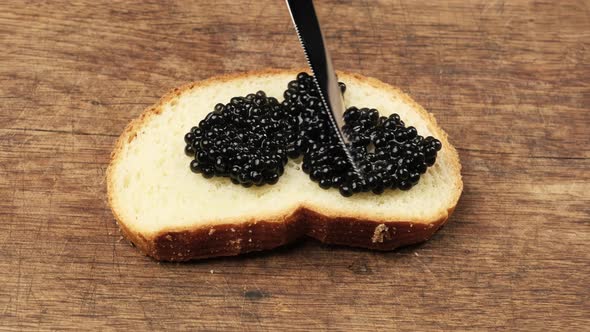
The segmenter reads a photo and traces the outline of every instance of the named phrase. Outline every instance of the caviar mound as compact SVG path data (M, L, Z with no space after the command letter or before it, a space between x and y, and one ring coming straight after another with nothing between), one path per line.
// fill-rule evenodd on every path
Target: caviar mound
M363 174L362 179L354 172L339 143L334 129L324 108L312 77L303 71L297 75L296 80L289 82L282 103L290 115L299 117L299 136L291 153L295 156L303 154L302 170L323 189L338 188L341 195L349 197L356 193L365 192L382 193L387 189L409 190L419 181L420 175L426 172L427 168L435 163L437 153L442 147L440 140L430 136L425 138L419 135L415 127L406 127L398 114L392 114L388 117L382 117L376 109L349 107L344 115L345 125L343 130L350 140L349 147ZM346 85L340 81L341 92L346 92Z
M291 153L294 158L300 155L306 156L324 146L337 143L337 137L333 127L331 125L327 114L323 108L321 98L313 81L313 77L303 71L297 75L296 80L290 81L287 88L283 94L284 99L282 104L289 114L297 118L299 124L298 139L295 144ZM339 82L342 92L346 91L346 84ZM340 156L333 155L336 160L340 160Z
M285 111L275 98L269 97L261 90L254 94L249 94L244 97L235 97L227 104L217 104L213 112L209 113L200 123L184 136L185 144L185 153L194 158L190 163L190 169L195 173L201 173L206 179L214 176L229 177L234 184L240 184L245 187L249 187L253 185L276 184L284 171L284 165L288 162L287 151L293 145L297 137L297 121Z
M381 194L387 188L395 189L408 190L418 183L420 176L426 172L428 167L434 165L438 151L442 150L442 145L439 140L431 136L425 137L418 135L416 128L412 126L406 127L398 114L394 113L387 117L382 117L376 109L350 107L344 114L345 124L343 130L350 138L354 157L357 161L365 177L362 181L352 177L347 184L354 193L356 186L362 186L361 191L371 191L376 194Z

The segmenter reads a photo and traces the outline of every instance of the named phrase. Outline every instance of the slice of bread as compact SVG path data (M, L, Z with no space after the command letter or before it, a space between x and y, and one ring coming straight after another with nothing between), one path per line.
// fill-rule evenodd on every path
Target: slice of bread
M421 178L420 182L409 191L389 190L380 195L365 192L346 199L335 189L323 190L301 170L298 162L290 160L278 184L247 188L232 184L228 178L206 179L189 171L190 158L184 154L184 135L220 102L227 103L231 98L262 90L280 100L289 81L294 79L298 71L284 70L268 70L241 74L216 77L175 89L129 124L117 141L107 173L108 199L114 215L124 235L146 254L158 260L179 261L201 258L232 255L277 247L306 235L327 243L386 250L426 240L445 223L455 207L462 191L462 184L458 154L432 116L408 96L397 89L378 80L354 74L339 73L339 80L346 83L345 105L376 108L382 116L397 112L408 126L415 126L421 136L433 135L443 143L436 162Z

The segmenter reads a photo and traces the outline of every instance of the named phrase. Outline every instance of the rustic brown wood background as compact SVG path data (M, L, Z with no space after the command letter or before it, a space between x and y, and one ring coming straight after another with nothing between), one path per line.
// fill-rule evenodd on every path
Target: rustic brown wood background
M104 175L114 141L127 123L174 86L215 75L270 67L288 68L306 65L283 1L2 1L0 7L0 327L11 330L88 329L147 330L155 329L250 330L307 329L431 331L448 330L589 330L590 316L590 2L586 0L556 1L549 0L355 1L317 0L317 4L337 68L362 73L401 87L435 114L459 150L464 169L465 190L457 210L447 226L425 244L385 253L327 246L308 240L273 252L184 264L159 264L141 254L121 238L105 199Z

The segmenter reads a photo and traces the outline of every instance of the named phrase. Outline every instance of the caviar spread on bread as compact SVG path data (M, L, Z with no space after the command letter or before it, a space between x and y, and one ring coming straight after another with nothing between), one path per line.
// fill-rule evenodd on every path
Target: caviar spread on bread
M349 107L344 114L345 125L342 129L349 139L349 147L364 176L363 180L354 172L337 141L337 137L322 106L320 97L311 76L302 71L287 87L283 94L284 101L280 102L274 97L269 97L262 91L231 99L227 104L218 103L211 112L185 135L185 153L192 158L190 169L206 178L219 177L229 177L232 183L246 187L277 184L289 159L302 158L301 169L323 189L337 188L342 196L349 197L356 193L369 192L380 194L389 189L409 190L420 181L420 176L436 162L437 153L442 147L441 141L431 136L425 137L419 135L415 127L406 125L395 112L387 117L381 116L377 109ZM346 85L340 81L341 92L345 93Z
M354 177L334 137L310 76L298 70L267 70L214 77L175 88L129 123L115 144L106 176L108 201L123 235L145 254L162 261L182 261L210 257L235 255L274 248L307 236L324 243L387 250L427 240L447 221L457 205L463 187L458 153L434 117L402 91L376 79L354 74L339 72L345 105L352 106L345 113L345 133L350 139L354 155L364 172L364 182Z

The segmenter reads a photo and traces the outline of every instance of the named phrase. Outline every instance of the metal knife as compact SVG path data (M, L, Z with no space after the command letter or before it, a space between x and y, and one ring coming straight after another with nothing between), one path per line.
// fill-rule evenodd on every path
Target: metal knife
M327 49L325 43L315 11L312 0L286 0L296 32L305 54L324 107L337 134L341 145L346 154L347 158L358 176L362 178L362 173L359 168L346 144L348 140L342 129L344 122L343 116L345 109L342 95L334 69Z

